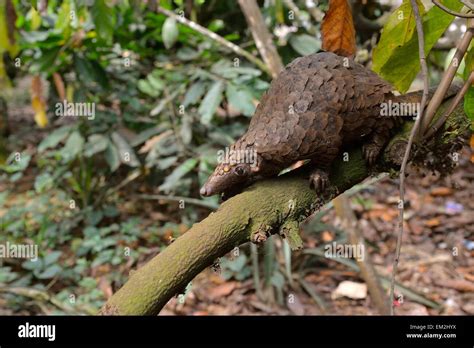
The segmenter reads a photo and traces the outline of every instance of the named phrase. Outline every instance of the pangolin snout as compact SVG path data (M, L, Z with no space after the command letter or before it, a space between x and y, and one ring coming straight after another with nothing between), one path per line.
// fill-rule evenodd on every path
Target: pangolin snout
M200 190L200 195L205 197L210 196L208 192L209 191L206 186L205 184Z

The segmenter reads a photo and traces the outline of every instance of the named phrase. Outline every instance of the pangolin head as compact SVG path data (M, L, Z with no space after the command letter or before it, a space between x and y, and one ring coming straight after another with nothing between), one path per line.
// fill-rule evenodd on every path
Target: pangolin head
M245 182L253 175L254 170L250 164L244 163L219 163L213 173L208 179L207 181L200 190L200 194L203 196L210 196L228 191L236 186Z

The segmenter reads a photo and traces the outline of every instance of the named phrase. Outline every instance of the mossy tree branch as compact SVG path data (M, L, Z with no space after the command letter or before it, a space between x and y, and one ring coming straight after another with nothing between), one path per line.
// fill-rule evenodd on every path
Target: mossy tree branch
M323 204L368 177L369 171L362 157L360 148L348 150L349 161L345 162L341 160L334 163L331 178L331 193L324 197L318 197L309 187L306 173L302 171L259 182L223 203L217 211L195 225L144 266L133 273L127 283L111 297L101 310L101 314L110 315L156 315L167 302L175 295L182 292L189 282L202 271L213 264L215 260L229 252L237 246L250 241L263 240L271 233L278 233L287 238L291 245L296 246L302 245L298 230L299 223ZM440 151L451 151L461 145L460 139L465 139L469 132L470 123L462 111L462 107L458 107L452 116L433 141L416 149L439 154ZM404 146L399 146L407 137L412 127L408 124L395 136L377 165L373 173L399 170L399 157L403 155ZM400 148L401 154L394 151L393 145ZM446 152L443 161L448 157Z

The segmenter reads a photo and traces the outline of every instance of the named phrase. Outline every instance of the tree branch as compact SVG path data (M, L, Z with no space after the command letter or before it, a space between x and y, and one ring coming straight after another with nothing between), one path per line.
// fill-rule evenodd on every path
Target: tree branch
M262 57L269 69L273 78L276 78L283 69L283 65L280 57L272 41L272 37L267 28L259 8L255 0L237 0L245 16L247 21L256 45Z
M285 235L291 244L296 245L300 242L298 223L307 217L318 207L338 195L333 191L343 192L365 179L369 175L359 147L349 151L350 162L339 160L333 164L331 178L333 193L325 197L317 197L314 191L309 188L306 174L300 171L272 179L258 182L242 193L231 198L222 204L217 211L192 227L144 266L133 273L127 283L111 297L101 310L101 314L110 315L156 315L173 296L183 292L188 283L203 270L212 265L217 258L223 256L237 246L264 236L268 233L279 233ZM454 144L459 144L459 138L466 139L470 124L460 105L450 117L450 124L443 125L444 136L427 145L431 151L435 151L444 144L451 152ZM379 160L376 171L385 172L397 169L396 158L392 158L389 148ZM411 130L411 124L407 123L397 136L404 139ZM443 139L443 144L439 144L440 139Z
M455 53L451 61L449 66L444 73L440 82L425 111L425 114L422 121L420 129L420 135L423 135L427 131L436 111L439 107L450 86L467 49L473 37L474 31L474 21L467 20L467 26L468 28L459 42Z
M171 11L158 6L157 11L158 12L167 16L173 18L180 23L187 26L192 29L213 40L237 54L244 57L248 60L253 63L257 66L263 71L270 75L271 73L265 63L250 53L238 46L215 33L188 19L183 16L180 16Z

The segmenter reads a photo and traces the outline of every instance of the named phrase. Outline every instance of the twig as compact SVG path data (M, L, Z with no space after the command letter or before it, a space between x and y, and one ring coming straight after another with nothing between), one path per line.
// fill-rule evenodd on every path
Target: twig
M301 12L301 11L293 1L294 0L283 0L285 4L294 14L296 18L300 23L310 34L315 35L317 34L317 31L315 27L311 22L309 19L305 19Z
M460 0L460 2L464 4L467 8L473 11L474 11L474 5L467 0Z
M420 135L423 135L427 131L432 120L453 80L464 55L472 39L474 30L473 21L468 20L468 27L462 38L458 44L456 51L447 70L445 71L439 84L426 109L420 130Z
M423 137L424 140L428 139L436 133L442 126L461 101L471 85L474 83L474 71L470 73L469 77L464 84L460 91L459 91L446 111L435 123L435 124L431 126Z
M171 196L155 194L152 195L148 194L138 194L140 195L136 195L136 197L141 199L148 200L156 200L175 201L179 202L180 201L191 204L204 207L212 210L216 210L218 207L218 205L213 203L194 198L179 196Z
M266 26L259 8L255 0L237 0L245 16L247 21L256 45L273 78L277 77L279 73L283 70L283 64L279 55L273 43L271 35Z
M262 300L263 298L260 282L259 262L258 257L258 250L257 246L253 243L250 244L251 259L252 263L253 277L254 285L257 297L258 298Z
M421 17L416 0L410 0L414 12L418 37L419 55L422 77L423 75L424 88L420 107L416 119L415 123L411 131L401 166L400 173L400 187L399 185L401 208L400 206L399 222L395 258L393 264L391 279L390 296L390 314L394 316L394 308L395 306L394 299L395 277L397 272L404 228L403 224L404 218L404 190L406 166L409 158L410 152L415 136L417 135L420 124L423 117L424 110L428 96L429 89L428 72L424 47L424 35Z
M444 11L454 16L460 17L463 18L474 18L474 14L469 14L457 12L450 9L445 6L436 0L432 0L432 1L434 4L435 5Z
M321 22L322 21L324 16L324 12L319 9L314 1L315 0L306 0L305 3L306 7L308 11L317 22Z
M270 71L263 61L249 53L233 43L229 41L217 34L211 31L192 21L187 19L183 16L180 16L171 11L158 6L157 11L158 12L174 19L180 23L187 26L192 29L213 40L217 42L235 53L244 57L248 60L256 65L263 71L270 75L272 75Z

